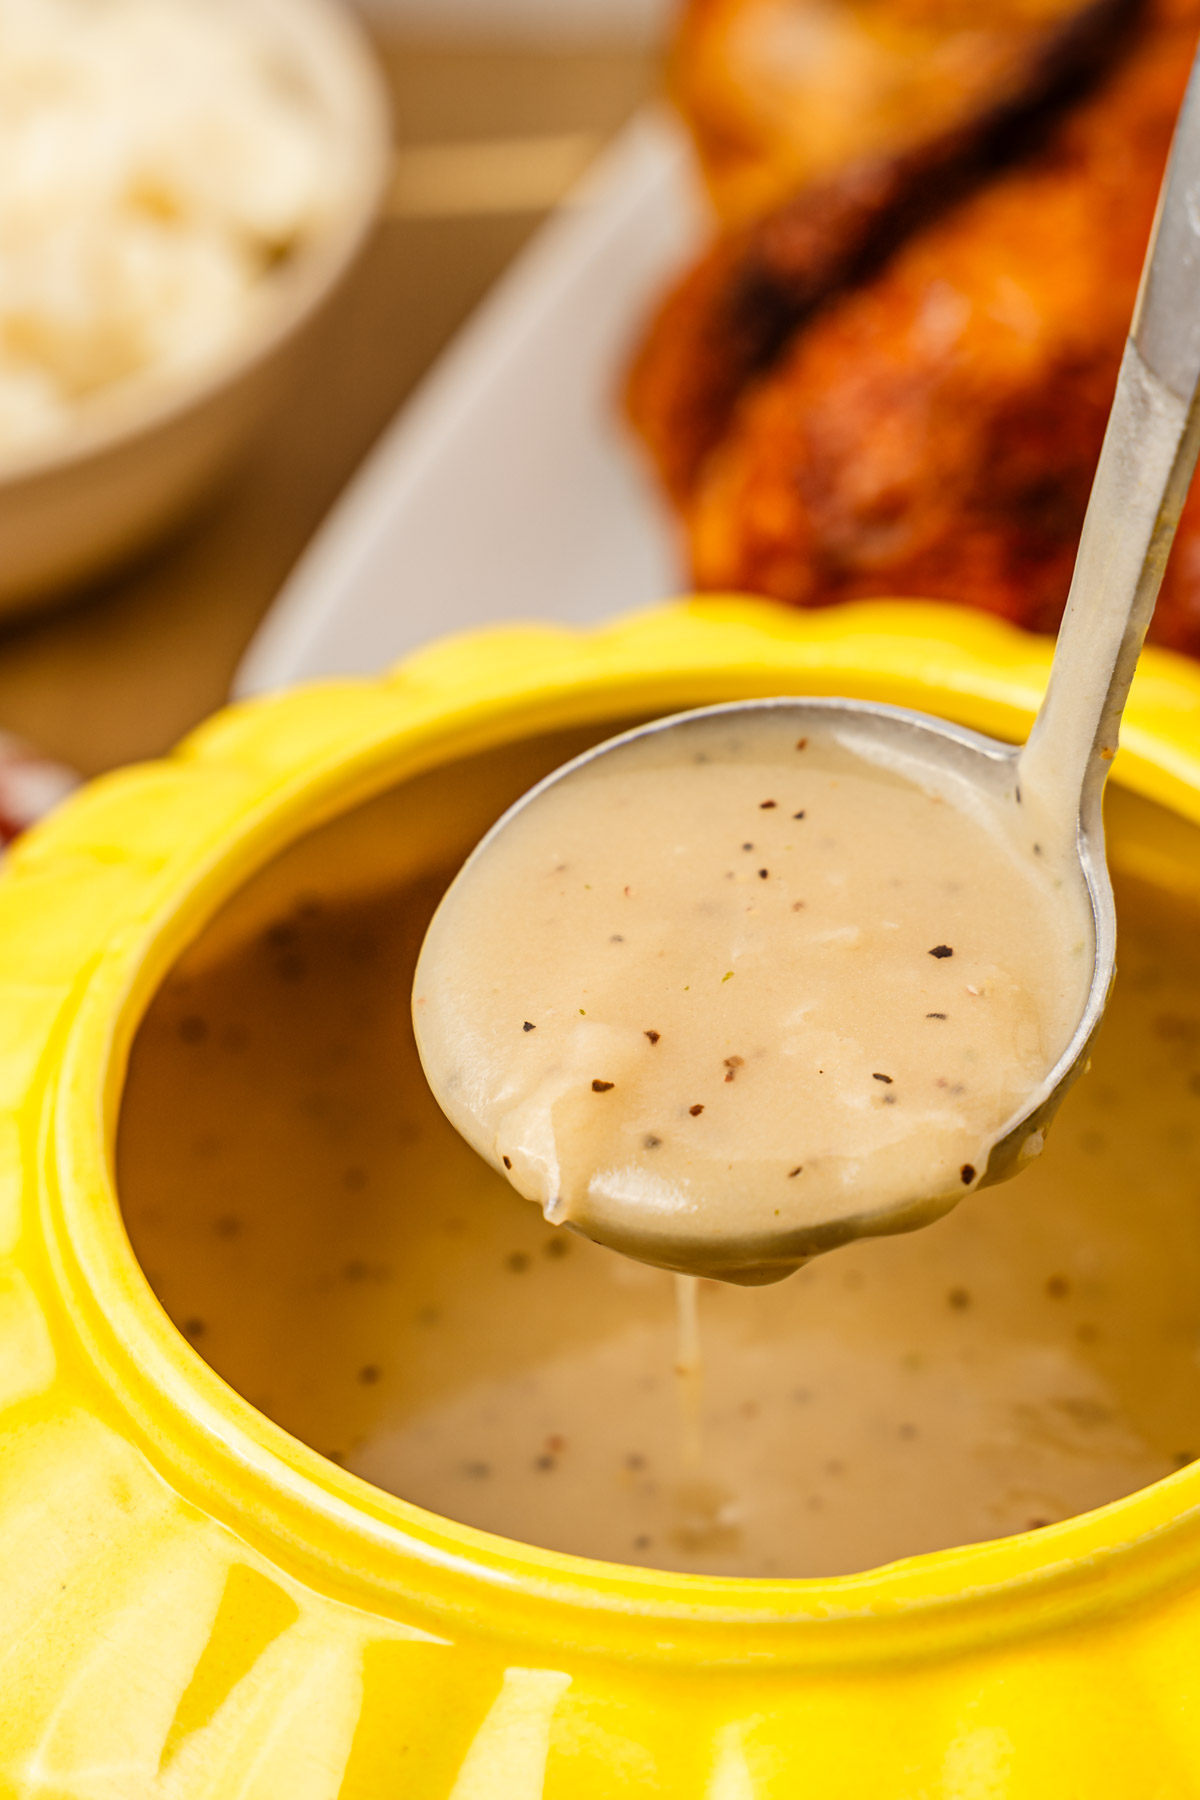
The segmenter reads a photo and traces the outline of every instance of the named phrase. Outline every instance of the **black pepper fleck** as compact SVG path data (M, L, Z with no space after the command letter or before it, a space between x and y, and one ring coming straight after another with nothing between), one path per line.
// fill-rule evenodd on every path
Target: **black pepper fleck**
M948 1015L943 1012L930 1012L925 1015L926 1019L946 1020Z
M769 878L769 870L765 868L760 868L758 871L759 878L765 880Z
M599 1079L593 1079L591 1086L593 1092L600 1093L609 1091L616 1085L612 1082Z
M661 1147L662 1139L658 1136L652 1133L646 1135L643 1139L643 1147L647 1149L654 1149Z
M523 1031L527 1033L536 1029L535 1024L526 1020L523 1024Z
M777 802L771 798L760 803L760 810L767 810L777 808Z
M511 1171L512 1167L511 1159L505 1154L502 1159L505 1169Z
M946 945L942 944L934 947L928 953L933 957L937 959L942 959L950 957L954 954L953 949Z
M696 1117L703 1113L705 1107L701 1102L693 1105L688 1109L690 1116Z
M788 1171L788 1178L790 1179L800 1175L803 1171L803 1165L797 1165Z
M960 1168L960 1176L964 1185L970 1185L974 1180L976 1176L976 1171L973 1165L966 1163Z
M647 1038L652 1046L658 1043L661 1034L656 1030L649 1029L643 1033Z
M893 1078L885 1073L879 1072L873 1072L872 1078L876 1081L890 1085L893 1083Z

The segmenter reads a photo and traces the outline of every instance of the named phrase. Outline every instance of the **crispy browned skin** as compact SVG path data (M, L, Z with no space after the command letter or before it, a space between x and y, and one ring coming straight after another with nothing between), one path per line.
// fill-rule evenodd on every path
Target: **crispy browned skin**
M857 169L799 197L768 220L727 235L670 300L634 371L631 407L680 510L700 588L755 591L803 605L890 594L964 601L1040 630L1058 625L1172 131L1200 27L1200 0L1155 0L1106 70L1070 97L1059 90L1008 159L993 157L982 125L961 133L948 188L923 196L931 149ZM1200 495L1188 501L1151 633L1161 642L1200 655ZM764 324L745 299L765 266L777 312Z
M1038 629L1053 629L1060 616L1177 110L1195 46L1195 25L1157 28L1096 95L1069 112L1045 148L912 238L875 277L831 304L797 338L781 365L740 403L737 415L693 487L684 511L699 585L761 591L801 605L886 593L964 600ZM1189 646L1197 610L1181 571L1200 556L1200 510L1191 507L1178 560L1160 602L1159 637Z
M634 362L628 384L628 409L672 497L686 497L708 453L721 440L741 392L774 363L794 333L839 291L865 281L914 231L1000 171L1029 154L1070 103L1093 85L1126 47L1141 9L1139 0L1092 0L1027 43L1023 58L1006 63L1004 80L991 90L986 106L948 131L921 134L902 154L859 156L762 218L724 233L665 301Z
M1080 10L1085 0L689 0L682 13L670 63L670 87L691 129L716 210L726 225L762 215L815 181L830 178L853 159L894 157L972 121L1000 95L1017 87L1048 37Z

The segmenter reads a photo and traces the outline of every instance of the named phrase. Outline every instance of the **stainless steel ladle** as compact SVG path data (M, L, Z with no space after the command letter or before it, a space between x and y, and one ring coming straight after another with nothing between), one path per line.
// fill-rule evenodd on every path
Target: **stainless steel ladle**
M834 734L843 747L975 786L992 806L1020 808L1057 838L1077 880L1086 887L1094 923L1094 962L1085 1004L1070 1042L1021 1110L1002 1127L977 1186L1006 1179L1041 1147L1041 1133L1085 1062L1105 1008L1115 972L1116 930L1113 897L1105 860L1101 797L1117 744L1120 719L1200 445L1197 399L1200 360L1200 58L1185 97L1085 522L1047 692L1026 745L1019 748L917 712L857 700L785 698L742 702L659 720L602 744L534 787L481 842L467 868L476 863L514 819L581 766L617 756L647 735L684 731L698 718L786 708L798 735L808 727ZM774 1236L706 1244L697 1256L652 1218L614 1234L611 1221L593 1233L586 1218L572 1220L578 1228L641 1260L750 1284L778 1279L816 1253L856 1236L900 1227L899 1208L893 1224L885 1211L779 1231ZM903 1228L921 1222L921 1212L905 1205ZM930 1218L945 1210L945 1200L929 1206Z

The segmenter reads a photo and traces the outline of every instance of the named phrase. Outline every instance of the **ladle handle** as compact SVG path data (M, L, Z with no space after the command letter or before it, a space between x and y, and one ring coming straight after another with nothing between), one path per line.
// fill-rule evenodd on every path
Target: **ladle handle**
M1200 447L1197 388L1200 377L1200 59L1197 55L1179 117L1113 404L1092 489L1047 692L1020 761L1020 785L1038 796L1067 830L1091 824L1117 743L1120 720Z

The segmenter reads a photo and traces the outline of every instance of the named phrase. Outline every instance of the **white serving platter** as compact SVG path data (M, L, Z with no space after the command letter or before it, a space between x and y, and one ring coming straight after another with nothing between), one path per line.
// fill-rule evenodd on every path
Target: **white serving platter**
M433 637L483 624L518 619L587 622L679 592L686 578L669 518L620 416L620 380L631 347L654 299L701 242L708 218L682 128L657 107L638 115L507 272L390 427L324 523L256 635L236 675L234 693L245 696L321 675L372 672Z

